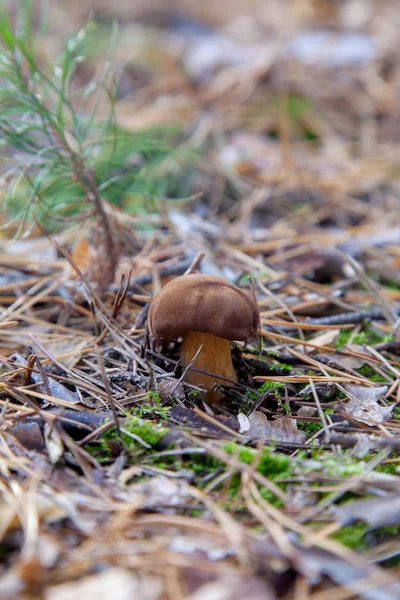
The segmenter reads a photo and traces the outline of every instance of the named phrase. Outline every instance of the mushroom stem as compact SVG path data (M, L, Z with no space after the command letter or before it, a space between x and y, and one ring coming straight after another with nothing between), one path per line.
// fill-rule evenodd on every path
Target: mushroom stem
M218 378L218 375L236 382L237 376L232 363L230 344L228 340L216 336L211 334L193 331L189 331L184 336L181 349L181 354L183 361L186 365L191 361L202 345L201 351L193 364L194 367L215 374L213 375L207 375L195 371L189 370L185 377L186 380L193 385L201 387L207 392L207 401L211 404L217 402L223 395L222 393L211 389L216 382L225 385L232 385L225 381Z

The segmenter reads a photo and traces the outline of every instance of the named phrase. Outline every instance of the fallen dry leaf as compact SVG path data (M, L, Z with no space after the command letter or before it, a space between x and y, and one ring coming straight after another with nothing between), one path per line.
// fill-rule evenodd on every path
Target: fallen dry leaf
M264 413L260 411L254 411L248 418L248 424L246 423L247 429L244 430L247 438L254 440L257 439L264 439L267 441L275 440L279 442L300 444L304 443L305 435L303 432L298 430L296 420L286 417L281 417L273 421L268 421ZM244 421L242 413L239 417L242 429Z
M318 413L317 409L313 406L302 406L298 411L297 415L301 417L313 417L317 415Z
M365 522L373 528L396 526L400 524L400 493L389 494L385 497L380 496L373 498L351 501L336 507L334 511L338 518L345 524L350 524L357 520L361 520Z
M239 433L244 433L249 430L251 425L248 417L242 413L239 413L237 419L238 417L239 429Z
M169 399L171 397L176 400L181 401L185 400L185 394L183 384L175 379L169 378L159 382L158 387L159 394L162 401Z
M353 456L357 458L362 458L368 454L373 451L378 451L381 447L379 440L376 436L363 433L355 433L351 436L356 442L355 447L348 449L349 455Z
M365 359L355 356L351 356L343 354L339 352L331 355L324 355L330 362L334 364L342 367L346 369L357 369L362 367L365 363ZM365 353L365 348L362 346L354 345L346 346L346 350L357 352Z
M30 373L30 377L35 384L37 385L36 390L43 394L50 395L58 399L64 400L72 404L80 403L80 399L78 395L73 392L60 382L50 376L38 360L37 363L37 367ZM27 360L21 355L15 352L15 360L22 365L27 367ZM83 341L78 340L80 344Z
M340 333L340 329L332 329L324 332L312 338L312 343L318 346L334 347L337 338ZM311 348L309 352L317 352L317 348Z
M394 406L386 407L378 404L379 399L388 391L387 386L375 387L367 387L349 384L344 384L343 387L349 395L350 401L344 405L346 413L352 416L355 420L372 426L378 423L382 423L391 418Z
M362 598L366 600L395 600L400 597L400 584L394 580L390 580L381 578L382 584L378 587L369 586L358 594L358 588L360 583L373 576L382 577L382 572L378 567L364 563L354 565L337 555L318 548L302 548L301 557L303 564L304 573L314 574L319 573L324 574L331 578L336 584L344 586L350 590L354 589L354 598ZM318 597L323 598L323 593Z

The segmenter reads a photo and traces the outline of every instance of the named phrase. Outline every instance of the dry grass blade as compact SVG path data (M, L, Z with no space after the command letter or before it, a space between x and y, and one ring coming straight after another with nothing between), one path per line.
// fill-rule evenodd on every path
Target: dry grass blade
M113 416L114 422L118 436L120 435L120 428L117 411L114 400L112 394L110 385L109 380L105 371L104 362L99 349L95 344L95 352L97 357L99 369L101 374L102 381L104 385Z

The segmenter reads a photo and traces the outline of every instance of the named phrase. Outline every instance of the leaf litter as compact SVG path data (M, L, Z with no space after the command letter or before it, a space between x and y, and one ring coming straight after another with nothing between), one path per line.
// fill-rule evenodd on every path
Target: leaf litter
M156 0L148 13L122 0L116 8L121 24L117 62L125 67L115 113L121 125L136 132L146 126L181 123L170 143L201 155L194 165L175 157L162 167L169 176L157 210L142 211L134 200L137 189L123 193L119 205L106 203L123 244L114 280L110 284L104 272L107 249L98 244L97 225L85 224L50 241L38 232L27 242L9 242L3 232L0 273L1 425L0 597L15 598L140 597L149 599L336 598L398 599L400 456L398 316L399 312L398 112L397 11L392 2L344 3L281 2L278 10L249 10L232 0L221 11L185 2L184 19L163 18ZM240 379L235 387L226 387L221 406L207 407L182 377L178 342L161 351L146 340L146 313L153 295L172 278L183 274L194 265L202 273L220 275L249 291L250 277L261 315L261 339L233 345L233 359ZM42 53L53 53L66 25L77 30L94 4L83 0L63 19L52 20L53 33L43 37ZM75 87L92 78L96 60L81 65ZM95 6L106 26L111 10L103 0Z
M349 401L345 406L345 411L358 421L368 424L375 425L391 419L392 413L395 405L389 406L383 406L377 403L388 391L388 386L370 388L348 384L343 386L349 397Z
M244 433L249 440L259 440L272 441L302 444L306 437L304 433L297 428L296 420L285 417L281 417L272 422L268 421L266 415L260 411L254 411L248 418L239 412L238 418L240 425L239 433Z

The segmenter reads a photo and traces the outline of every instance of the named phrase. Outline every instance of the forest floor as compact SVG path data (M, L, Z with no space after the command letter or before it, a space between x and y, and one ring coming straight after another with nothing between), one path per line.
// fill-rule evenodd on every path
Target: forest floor
M20 236L20 182L4 207L0 261L0 598L35 599L251 600L394 600L400 598L400 163L399 82L400 17L395 2L279 2L262 2L254 17L226 13L219 22L205 3L200 15L189 1L179 16L157 11L130 19L123 1L112 69L120 78L114 110L116 123L141 143L139 151L123 153L123 163L100 192L106 215L100 221L75 212L65 226L55 226L65 216L46 187L41 206L51 206L44 218L22 219L30 234ZM231 346L239 383L225 388L221 403L209 407L184 379L179 342L160 349L148 338L147 315L151 299L170 279L194 271L223 277L256 296L262 322L257 338ZM73 77L75 90L89 82L105 59L112 19L102 14ZM54 56L61 49L61 30L79 31L88 3L82 1L78 13L54 18L42 38L38 54ZM6 147L2 161L9 164L24 157ZM126 186L119 172L130 169L138 176ZM112 231L114 246L101 229L107 221ZM10 188L12 177L8 166L1 183ZM106 117L107 106L96 106L98 120Z

